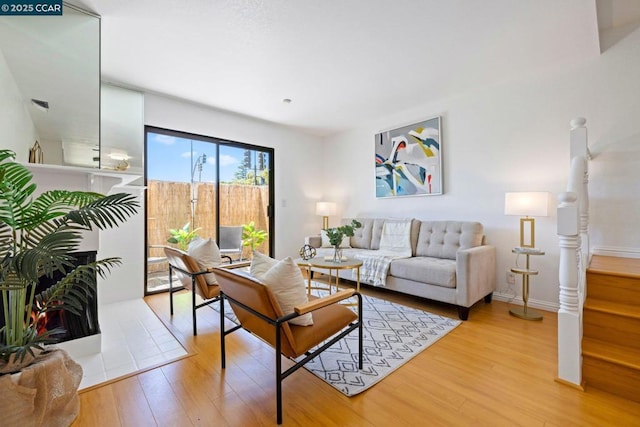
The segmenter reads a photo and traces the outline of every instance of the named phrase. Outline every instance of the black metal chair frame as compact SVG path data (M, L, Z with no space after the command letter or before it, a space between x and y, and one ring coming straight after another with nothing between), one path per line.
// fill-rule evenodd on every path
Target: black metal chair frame
M229 330L225 330L224 323L225 318L224 313L224 300L227 299L256 316L265 321L276 328L275 340L276 360L276 402L277 424L282 424L282 381L324 351L354 330L358 328L359 338L359 355L358 368L362 370L363 362L363 334L362 311L362 296L358 291L353 294L358 300L358 317L357 321L351 323L339 333L331 338L320 347L311 352L306 352L304 357L299 363L292 359L296 363L291 367L282 373L281 330L281 326L286 322L301 315L294 312L276 319L272 319L236 300L226 295L221 290L219 299L220 303L221 347L221 361L222 369L226 368L225 339L226 336L242 328L241 324L235 326Z
M211 304L221 299L219 296L208 300L196 305L196 286L198 286L196 282L196 277L200 275L211 273L209 270L204 270L194 273L189 272L173 265L169 261L169 282L170 304L170 314L173 315L174 313L173 294L184 289L183 285L175 288L173 288L173 270L175 270L190 277L191 281L192 307L193 336L197 336L197 326L196 311L197 309ZM230 264L232 263L231 257L224 255L220 258L227 258Z

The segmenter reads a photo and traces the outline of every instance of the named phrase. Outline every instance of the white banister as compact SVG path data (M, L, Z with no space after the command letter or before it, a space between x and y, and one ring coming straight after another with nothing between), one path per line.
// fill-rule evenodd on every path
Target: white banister
M575 193L577 198L577 214L579 241L579 250L578 255L580 259L579 262L583 265L588 265L589 246L588 227L588 211L589 207L588 192L588 163L586 158L582 156L572 157L571 164L569 182L566 191ZM584 284L581 280L579 290L584 300Z
M559 282L560 292L559 297L560 307L558 313L558 377L561 381L580 386L582 379L581 342L582 338L581 306L579 294L579 260L578 251L580 244L578 209L576 202L578 196L570 191L559 195L559 204L557 209L558 219L558 231L560 251L559 270Z
M582 118L576 118L570 121L570 159L580 156L588 160L591 160L590 152L587 143L587 136L586 119Z
M586 268L588 261L589 248L588 231L588 165L589 153L587 142L586 119L579 118L571 121L571 159L569 179L566 192L559 195L559 202L557 210L557 232L559 239L560 254L559 265L559 300L560 306L558 314L558 381L581 388L582 378L582 357L581 353L582 331L582 312L585 295Z

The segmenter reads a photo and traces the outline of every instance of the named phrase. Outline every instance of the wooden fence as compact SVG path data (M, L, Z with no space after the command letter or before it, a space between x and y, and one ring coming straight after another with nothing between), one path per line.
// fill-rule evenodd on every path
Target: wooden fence
M216 234L216 185L209 183L196 183L195 188L196 197L194 223L192 223L191 204L191 187L190 183L158 181L147 181L147 234L150 247L155 246L168 245L167 240L170 236L169 229L182 228L186 223L190 223L191 229L199 228L197 233L200 237L217 239ZM229 226L239 226L254 221L256 229L268 230L268 221L267 212L269 200L269 191L268 186L261 186L230 184L220 184L220 225ZM162 256L161 249L150 248L149 257ZM257 249L263 252L268 253L268 239ZM249 257L250 248L244 248L243 258ZM157 269L150 266L150 272Z

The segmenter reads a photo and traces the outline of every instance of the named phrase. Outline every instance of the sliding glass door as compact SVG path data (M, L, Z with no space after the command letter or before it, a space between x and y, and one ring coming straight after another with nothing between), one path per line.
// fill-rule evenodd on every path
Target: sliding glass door
M250 259L252 247L268 254L272 254L273 217L269 214L273 199L273 149L152 127L147 127L145 131L147 203L146 221L147 231L147 277L146 294L168 289L168 265L164 257L163 246L167 245L187 250L189 242L194 238L213 238L221 249L221 253L230 256L235 262Z

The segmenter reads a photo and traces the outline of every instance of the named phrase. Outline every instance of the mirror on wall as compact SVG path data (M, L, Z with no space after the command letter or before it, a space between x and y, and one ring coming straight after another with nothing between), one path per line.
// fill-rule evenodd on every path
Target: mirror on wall
M18 160L26 162L28 158L22 158L37 140L44 152L44 163L61 165L99 168L100 161L100 18L64 2L62 16L0 16L0 90L0 107L17 118L14 132L9 134L11 140L1 145L20 144L11 148L18 153Z
M142 175L143 171L144 147L144 95L140 92L108 83L103 81L101 87L101 134L100 167L104 170L113 170Z

